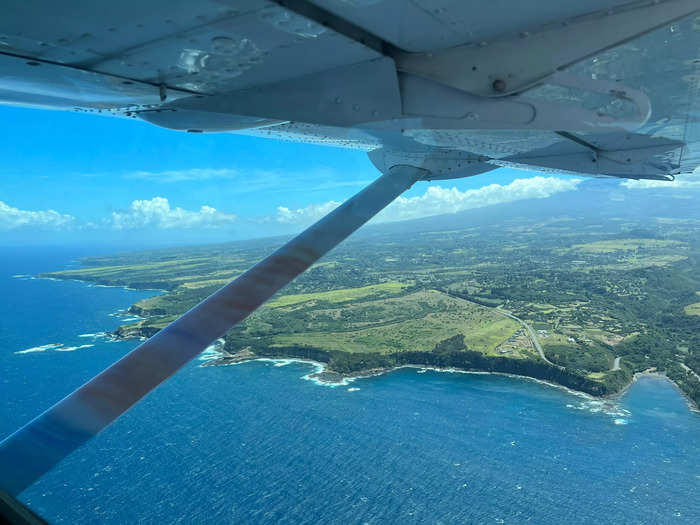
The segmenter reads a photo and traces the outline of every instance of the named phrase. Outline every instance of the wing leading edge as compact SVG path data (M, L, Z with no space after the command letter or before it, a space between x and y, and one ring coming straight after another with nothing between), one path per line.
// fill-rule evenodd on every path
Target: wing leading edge
M0 24L0 102L143 119L161 126L192 131L224 131L374 151L372 161L383 172L394 162L413 162L418 167L432 167L434 179L467 176L504 166L604 176L661 179L694 169L700 162L700 131L698 127L700 73L698 7L696 0L667 0L661 2L598 0L582 7L578 1L544 2L534 11L513 0L500 0L489 10L470 2L444 1L439 9L427 10L420 1L330 2L248 0L241 2L138 2L127 0L98 11L85 3L67 13L45 0L35 0L9 6Z

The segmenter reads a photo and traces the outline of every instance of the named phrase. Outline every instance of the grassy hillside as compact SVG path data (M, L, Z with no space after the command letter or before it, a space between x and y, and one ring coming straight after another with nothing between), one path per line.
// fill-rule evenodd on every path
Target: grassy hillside
M345 373L409 362L432 363L520 373L553 380L600 394L621 388L634 372L652 368L666 372L692 399L700 400L700 384L690 370L700 373L700 234L700 218L683 208L684 220L674 219L670 208L657 218L640 206L639 212L620 216L616 207L590 214L590 207L567 209L546 217L518 206L479 214L370 228L341 245L227 335L227 351L246 355L305 356L328 361L336 369ZM102 284L164 289L165 293L137 302L129 311L147 318L117 330L122 337L149 336L282 244L283 238L216 245L153 251L86 259L82 269L45 274L52 278L84 280ZM551 365L540 359L528 330L502 312L510 312L532 327ZM618 357L621 370L611 371Z

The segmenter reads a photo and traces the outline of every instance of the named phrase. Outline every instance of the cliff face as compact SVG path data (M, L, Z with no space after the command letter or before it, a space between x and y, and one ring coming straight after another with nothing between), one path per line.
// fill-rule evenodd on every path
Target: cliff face
M118 339L131 339L148 338L156 334L160 329L152 326L144 326L140 323L129 325L123 325L117 328L112 334Z
M364 372L406 365L426 366L440 368L454 368L472 371L481 371L513 374L547 381L596 396L602 396L617 392L629 383L630 378L622 371L614 377L614 381L600 382L538 360L520 359L485 355L479 352L467 350L464 346L463 337L459 336L442 341L431 351L398 352L389 354L331 351L322 350L309 346L296 345L290 346L269 346L262 344L248 347L248 355L237 357L239 349L227 342L225 350L229 355L210 362L209 365L228 364L258 357L306 359L326 363L328 372L344 375L360 375ZM149 337L158 331L156 327L136 325L121 326L114 334L120 338Z
M129 313L143 317L149 317L153 316L166 315L167 311L161 308L145 308L137 303L133 305L128 309Z
M552 382L593 395L599 396L613 393L607 385L559 368L544 362L521 359L515 359L493 356L487 356L478 352L466 351L440 355L427 352L409 352L390 355L399 364L409 364L442 367L451 367L468 370L496 372L520 375Z
M469 350L446 352L401 352L390 354L364 353L328 352L309 347L294 346L292 347L261 347L253 349L257 357L282 358L302 358L328 363L328 371L344 375L359 375L368 371L406 365L428 366L439 368L454 368L472 371L481 371L505 373L524 376L547 381L596 396L601 396L614 393L620 390L627 382L622 380L617 384L602 383L539 361L490 356Z

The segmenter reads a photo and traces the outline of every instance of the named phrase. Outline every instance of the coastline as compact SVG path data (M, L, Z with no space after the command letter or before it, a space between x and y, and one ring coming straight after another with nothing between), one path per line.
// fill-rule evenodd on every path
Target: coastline
M681 394L691 412L700 414L700 408L696 406L692 399L672 380L665 374L651 369L635 373L629 383L617 392L598 396L557 383L529 376L504 372L467 369L463 369L455 367L439 367L416 364L405 364L392 367L369 369L347 374L337 372L329 368L329 364L311 359L288 357L263 357L250 354L238 357L220 349L211 349L219 355L206 360L199 366L231 366L253 361L272 362L280 367L293 362L313 365L316 369L301 378L310 380L319 385L330 387L348 386L356 380L381 376L402 369L416 369L421 373L428 371L444 373L456 373L478 375L495 375L534 382L563 391L571 395L588 399L618 402L636 381L643 377L654 377L666 380Z
M691 412L700 414L700 407L691 399L689 395L684 392L671 378L669 378L665 372L659 372L654 367L643 371L634 373L632 378L628 385L616 393L609 396L616 399L624 395L635 382L644 377L651 377L664 380L671 384L674 389L682 396Z
M671 379L664 373L651 369L634 373L630 381L618 391L597 395L552 381L522 374L488 370L468 369L453 366L443 367L410 363L389 367L368 369L350 373L344 373L329 369L329 364L311 359L283 356L259 356L250 352L239 356L240 352L234 355L223 350L223 345L214 345L219 348L207 348L219 356L205 359L201 366L227 366L250 361L295 362L306 363L315 366L317 370L303 377L325 386L346 386L357 379L380 376L404 368L413 368L426 371L489 375L496 375L532 381L565 391L570 394L591 399L618 401L640 377L649 376L662 378L669 382L685 401L690 411L700 414L700 406ZM68 280L82 283L90 287L119 288L135 292L137 289L121 285L108 285L86 280L70 278L56 278L43 273L32 277L22 275L23 278L55 280ZM123 317L125 321L144 320L149 318L131 313L128 308L109 315ZM109 333L111 340L115 341L146 338L133 335L125 336L115 331ZM159 293L168 293L165 289L138 289L138 291L147 291Z
M311 380L320 385L331 387L347 386L356 380L381 376L402 369L415 369L421 371L431 371L443 373L455 373L477 375L494 375L530 381L545 385L549 387L558 389L579 397L584 397L591 400L602 399L611 399L619 394L595 396L588 393L570 388L560 384L529 376L496 371L470 370L451 367L438 367L415 364L408 364L391 367L370 369L350 374L344 374L328 369L328 364L310 359L283 357L264 357L250 356L235 360L227 359L233 357L229 354L223 355L222 357L209 359L199 366L232 366L254 361L281 363L287 364L293 362L313 365L317 370L302 377Z
M157 292L160 294L168 293L168 290L155 288L133 288L126 285L122 285L104 284L98 281L94 281L82 279L62 277L54 277L52 273L48 272L49 273L42 273L35 276L20 276L26 278L27 277L33 280L67 281L78 282L87 285L88 287L105 288L118 288L129 291ZM18 276L12 276L15 278L21 278Z
M315 379L326 384L345 384L358 378L380 375L400 368L411 367L444 372L479 373L489 373L535 381L571 392L599 399L615 399L623 395L640 376L650 374L649 370L633 374L630 379L630 370L626 369L620 375L599 380L550 362L539 352L549 369L536 359L527 360L513 359L507 363L497 357L465 349L474 356L453 355L426 356L432 351L416 351L404 356L404 352L396 352L384 358L372 358L366 361L353 355L346 363L338 363L334 351L309 348L304 355L294 352L278 354L270 349L256 349L244 357L223 351L219 358L205 365L215 364L222 365L260 358L304 360L309 359L320 366L323 362L323 370L319 371ZM113 340L146 339L159 330L159 326L139 326L141 321L147 321L152 314L132 311L133 305L127 309L110 314L122 318L125 323L139 321L138 325L123 325L111 333ZM127 285L103 284L102 278L87 280L49 272L36 275L30 279L70 280L82 283L90 287L109 287L136 290ZM660 374L682 395L691 411L700 413L700 404L684 391L685 383L677 383L665 374ZM136 288L158 295L169 291L157 288ZM362 365L378 367L362 369ZM24 274L16 278L28 278ZM122 331L126 326L131 329Z

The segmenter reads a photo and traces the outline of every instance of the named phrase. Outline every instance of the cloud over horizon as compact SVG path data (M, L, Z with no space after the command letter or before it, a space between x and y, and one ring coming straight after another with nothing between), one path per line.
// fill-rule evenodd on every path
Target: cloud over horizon
M620 185L628 189L700 189L700 172L697 171L690 174L681 174L676 176L674 181L640 180L627 179L622 181Z
M110 226L116 230L131 230L147 228L164 229L186 229L199 228L212 229L230 225L238 219L236 215L219 211L212 207L204 205L197 211L189 211L179 207L172 208L167 198L161 197L155 197L149 200L134 200L126 211L113 212L110 219Z
M17 229L24 227L32 227L42 229L58 230L67 228L71 226L75 223L75 218L67 214L63 214L51 209L34 211L30 210L23 210L9 206L6 202L0 201L0 230L7 231Z
M243 217L205 205L193 211L171 205L166 197L158 196L149 199L133 200L127 208L112 212L109 216L91 221L81 221L70 215L60 213L54 210L30 211L14 208L0 201L0 230L16 229L24 226L42 229L71 229L77 231L111 230L120 232L150 229L155 230L184 231L193 230L224 231L235 223L241 228L264 235L278 234L275 228L304 227L324 216L342 203L334 200L310 204L304 207L292 208L280 205L273 214L257 217ZM398 198L375 218L373 222L393 222L456 212L527 199L546 198L559 193L577 189L583 179L535 176L537 177L516 179L508 184L490 184L479 188L461 191L454 187L450 188L434 185L428 186L422 195Z
M310 224L324 216L334 209L342 203L338 201L331 200L325 203L319 204L311 204L303 208L292 209L282 206L278 206L276 214L271 217L267 218L279 223L286 224Z
M456 188L445 188L441 186L429 186L423 195L412 197L399 197L375 218L373 222L392 222L457 212L520 200L538 198L546 198L561 192L575 190L583 179L547 177L537 176L536 177L517 179L506 185L496 184L487 185L480 188L461 191ZM279 206L277 212L271 219L279 223L305 226L322 217L341 203L336 201L309 205L303 208L291 209Z
M575 190L583 179L534 176L536 177L515 179L511 183L503 185L494 183L476 189L472 189L462 192L455 188L444 188L440 186L430 186L422 196L406 198L400 196L377 217L377 222L385 222L407 220L436 215L452 213L520 200L546 198L558 193Z

